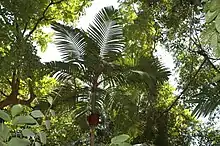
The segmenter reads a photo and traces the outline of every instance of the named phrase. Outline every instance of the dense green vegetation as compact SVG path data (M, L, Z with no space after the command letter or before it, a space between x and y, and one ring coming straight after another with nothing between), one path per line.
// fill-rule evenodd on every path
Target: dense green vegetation
M144 145L169 146L216 146L220 144L219 115L220 96L219 92L220 86L219 46L220 18L220 0L118 0L119 5L117 9L110 6L102 9L96 15L86 31L76 27L78 19L85 14L85 9L91 5L92 1L84 0L0 0L0 142L0 146L38 146L42 145L51 146L81 146L85 145L98 146L126 146L139 144ZM41 62L37 55L38 47L43 53L47 48L48 43L54 43L60 52L62 61ZM164 49L171 54L174 60L175 70L171 70L165 66L156 54ZM168 79L175 74L177 86L173 88ZM51 27L53 31L49 33L44 31L44 27Z

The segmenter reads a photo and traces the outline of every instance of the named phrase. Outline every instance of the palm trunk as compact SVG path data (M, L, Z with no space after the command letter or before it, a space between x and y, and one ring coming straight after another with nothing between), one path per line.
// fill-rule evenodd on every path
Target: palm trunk
M96 96L97 82L97 79L96 79L93 85L92 91L91 94L91 106L92 114L96 113L95 112L95 110ZM94 146L95 142L95 127L96 126L92 125L90 127L90 146Z
M95 128L96 127L92 126L90 128L90 146L94 146L95 142Z

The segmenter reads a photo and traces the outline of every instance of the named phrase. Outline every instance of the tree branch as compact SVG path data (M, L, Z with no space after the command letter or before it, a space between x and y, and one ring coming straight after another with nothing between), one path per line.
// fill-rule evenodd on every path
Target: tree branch
M15 99L17 97L20 83L20 79L17 77L16 70L13 71L12 80L11 91L12 89L10 97L11 96L13 96Z
M194 52L204 57L213 68L219 73L220 73L220 70L213 64L211 60L215 60L214 59L209 57L207 52L203 49L201 44L199 40L199 44L197 44L193 39L194 43L199 50L197 51L191 51Z
M12 80L13 81L9 82L11 86L11 91L10 95L7 96L7 98L0 102L0 109L1 109L8 105L12 104L16 104L18 99L17 100L18 93L20 82L20 80L17 76L16 70L14 70L12 74ZM6 79L9 81L11 80Z
M13 93L16 87L16 70L14 70L12 74L12 77L11 86L12 91Z
M46 13L50 7L51 6L55 4L58 4L66 0L60 0L56 2L55 2L51 0L51 1L47 6L43 12L41 17L39 18L38 19L33 28L29 33L26 38L26 40L31 36L36 29L39 24L42 20L46 18Z
M161 115L163 115L163 114L168 112L174 107L177 102L188 89L192 82L193 82L200 71L205 63L206 63L207 59L205 57L203 61L194 75L188 83L183 90L179 95L180 96L177 96L173 103L164 111L163 111Z
M7 95L2 91L0 91L0 92L3 96L8 97L8 95Z
M12 81L11 83L10 79L6 78L6 79L10 86L11 85L12 87Z
M23 32L22 31L22 36L24 36L25 32L26 32L29 21L25 23L25 26Z
M220 73L220 71L211 61L207 54L199 54L201 55L205 58L206 58L208 62L212 67L213 68L219 73Z
M30 96L30 98L26 101L25 102L26 105L31 103L36 97L35 93L34 92L33 87L30 80L29 79L28 84Z
M219 61L220 59L220 58L215 58L209 57L210 61L211 60Z
M198 49L198 51L195 51L191 50L191 51L200 55L203 56L204 60L203 61L194 75L183 90L179 95L180 96L177 96L173 103L164 111L163 111L161 115L168 112L174 107L177 102L188 89L190 85L195 79L197 75L202 68L205 63L208 62L219 74L220 72L219 68L218 70L217 67L210 61L212 60L209 60L214 58L210 58L207 53L202 47L201 43L199 39L199 37L197 33L194 34L196 34L196 38L198 42L197 44L196 41L190 36L189 36L190 38L196 46Z
M195 34L196 38L192 38L191 34L189 37L191 41L192 39L192 41L196 46L198 49L198 51L190 50L190 51L198 54L204 57L205 59L206 57L206 59L211 66L219 73L220 73L220 70L213 64L211 60L220 60L220 59L212 58L208 55L208 53L203 49L202 44L198 35L196 31L195 30ZM196 29L195 26L194 29Z
M6 94L7 98L6 99L0 102L0 109L1 109L9 105L21 104L24 105L30 105L30 104L36 97L35 93L34 95L33 87L31 83L31 81L29 81L28 84L29 91L30 97L28 100L21 100L17 98L18 94L18 90L15 91L15 93L11 92L11 93L8 97Z

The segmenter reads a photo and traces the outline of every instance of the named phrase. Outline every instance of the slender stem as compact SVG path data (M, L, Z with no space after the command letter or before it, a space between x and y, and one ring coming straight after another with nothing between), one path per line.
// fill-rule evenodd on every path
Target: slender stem
M92 113L95 113L95 105L96 99L96 95L93 91L91 94L91 107Z
M94 146L95 136L95 132L94 134L95 130L95 126L90 126L90 146ZM92 94L91 92L91 97L92 111L92 115L95 111L95 107L96 97L95 90L97 89L93 89Z
M95 142L95 128L96 127L92 126L90 128L90 146L94 146Z
M91 106L92 114L96 113L95 112L95 108L96 98L97 94L96 93L98 86L98 79L99 75L98 75L94 77L93 80L91 94ZM90 127L90 146L94 146L95 140L95 127L96 126L92 125Z

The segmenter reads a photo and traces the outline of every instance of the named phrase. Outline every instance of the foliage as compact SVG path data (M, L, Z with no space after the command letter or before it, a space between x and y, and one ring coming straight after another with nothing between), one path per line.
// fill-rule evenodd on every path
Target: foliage
M111 143L110 146L130 146L130 144L125 142L127 139L128 141L129 136L124 134L117 136L111 139Z
M95 113L95 105L99 99L97 95L98 94L99 86L102 82L106 82L105 78L105 74L113 73L116 72L116 67L117 67L114 63L123 48L123 41L122 30L121 26L117 24L115 15L116 11L111 7L106 7L97 14L95 18L94 22L88 29L88 33L78 29L73 29L73 28L56 23L54 23L52 28L56 31L56 37L57 35L56 43L59 49L62 54L63 62L58 62L52 63L53 67L57 68L59 64L64 64L59 66L58 70L63 72L58 73L59 78L65 78L62 80L68 79L69 77L73 79L73 82L76 82L76 78L83 83L89 85L89 90L87 91L92 93L85 96L92 98L87 100L90 101L91 99L91 111ZM67 65L67 68L62 68ZM71 76L72 73L74 73L72 77ZM70 75L67 74L70 73Z
M6 146L7 145L12 146L16 145L23 146L27 146L31 144L38 146L46 144L46 139L45 126L42 120L45 119L45 115L39 110L35 110L31 111L30 108L17 104L12 107L9 115L6 111L0 110L0 117L4 122L0 122L0 141L1 145Z
M112 7L105 7L95 16L94 20L86 31L75 27L76 21L83 13L84 8L90 5L90 1L68 0L53 1L29 0L1 0L0 5L0 92L1 96L0 105L0 116L4 121L0 126L0 141L6 145L26 145L30 144L55 145L90 145L90 131L94 130L96 145L132 145L140 144L164 146L195 145L214 145L219 143L219 130L215 127L219 112L219 65L218 58L219 14L219 0L194 1L190 0L123 0L119 1L119 9L117 10ZM177 89L173 88L168 81L171 72L161 63L155 51L159 52L164 48L173 56L176 71L178 75ZM55 43L62 55L62 61L57 61L42 63L37 55L38 48L44 51L48 43L52 41L53 34L55 34ZM99 125L94 129L87 121L87 116L92 113L100 114ZM209 116L208 123L202 124L196 117ZM45 31L51 23L55 33L49 33ZM162 48L157 45L161 44Z
M205 8L204 8L206 24L205 30L203 32L202 37L202 41L205 43L209 43L210 45L215 51L216 56L219 56L219 35L220 29L219 22L220 18L219 11L220 5L219 1L215 0L208 0L210 1L206 1Z
M0 70L1 77L0 75L1 96L2 94L0 105L1 109L9 105L19 104L17 103L28 105L39 96L38 92L40 89L39 84L48 74L47 70L44 65L40 61L40 59L37 55L37 47L44 50L48 43L51 35L45 34L42 30L47 26L53 21L58 20L65 22L69 22L75 20L77 20L82 13L84 8L89 5L89 1L70 1L62 0L58 1L48 0L44 1L40 0L34 1L36 0L18 0L20 1L14 0L10 1L6 0L2 0L0 4L0 47L1 53L0 58L1 62L0 64L1 72ZM74 15L69 15L71 13Z

